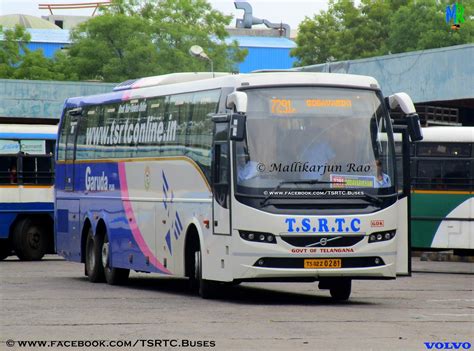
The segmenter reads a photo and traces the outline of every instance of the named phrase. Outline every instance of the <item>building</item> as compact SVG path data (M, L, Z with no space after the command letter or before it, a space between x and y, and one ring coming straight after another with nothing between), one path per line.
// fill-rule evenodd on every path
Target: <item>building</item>
M248 53L244 61L238 65L238 71L241 73L246 73L257 70L270 69L288 69L293 67L294 58L290 57L290 50L296 46L295 42L285 37L259 36L231 36L227 41L236 41L239 43L239 47L248 51Z
M236 28L227 28L230 35L227 39L228 43L235 41L239 42L239 47L247 50L248 54L244 61L237 66L235 70L244 73L264 69L288 69L292 67L295 59L290 56L290 50L296 46L295 42L289 39L291 30L288 25L281 23L273 23L265 19L261 19L253 16L250 4L243 2L235 2L236 9L244 10L243 18L237 20ZM51 14L42 18L25 15L12 15L0 16L0 25L10 28L17 24L25 26L31 35L31 42L27 45L30 50L42 49L45 57L52 58L57 50L65 48L71 44L70 33L71 29L90 18L85 16L55 15ZM261 27L253 27L256 25Z

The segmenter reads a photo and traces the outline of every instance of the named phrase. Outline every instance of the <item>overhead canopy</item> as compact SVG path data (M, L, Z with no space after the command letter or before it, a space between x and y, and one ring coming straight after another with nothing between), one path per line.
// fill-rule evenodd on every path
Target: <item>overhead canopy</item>
M45 20L41 18L33 16L20 14L10 14L6 15L0 16L0 25L6 28L13 28L17 25L20 25L26 28L41 29L61 29L61 28L52 23Z
M386 96L400 91L408 93L415 103L438 101L474 99L474 53L474 43L455 46L375 57L364 59L335 62L296 68L297 70L317 72L347 73L354 74L368 75L376 78Z

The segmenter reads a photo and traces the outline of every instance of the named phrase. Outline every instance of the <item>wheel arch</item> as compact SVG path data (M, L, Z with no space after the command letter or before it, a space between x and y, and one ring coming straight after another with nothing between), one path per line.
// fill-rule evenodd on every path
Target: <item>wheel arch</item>
M87 238L89 231L89 229L93 228L90 220L87 216L84 220L81 233L81 262L85 264L85 258L86 248Z
M81 233L81 262L84 263L85 261L85 255L87 239L88 233L90 228L92 228L92 232L94 236L99 234L104 235L107 231L106 219L99 217L95 220L91 220L90 216L86 215L83 223L83 227Z
M202 232L200 230L199 225L192 221L188 226L186 231L184 245L184 253L183 257L184 261L184 273L186 277L191 277L191 274L194 274L194 252L196 252L198 248L203 248Z

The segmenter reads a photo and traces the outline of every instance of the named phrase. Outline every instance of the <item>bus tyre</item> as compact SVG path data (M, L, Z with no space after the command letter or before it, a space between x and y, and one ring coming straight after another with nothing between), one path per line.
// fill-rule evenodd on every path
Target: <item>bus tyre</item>
M100 235L93 235L91 227L88 233L86 244L86 250L85 265L87 274L89 281L94 283L103 282L105 279L103 266L101 262L101 254L102 242L103 240Z
M10 243L8 239L4 239L6 240L0 240L0 260L3 260L8 257L11 253L11 247Z
M20 260L27 261L33 261L40 260L46 253L49 243L43 226L39 223L29 218L24 218L17 223L14 229L12 238L14 251Z
M351 280L349 279L342 279L335 281L331 286L329 290L330 290L330 294L333 299L339 301L344 301L349 299L351 292Z
M217 297L218 288L216 282L208 280L202 279L202 258L201 251L199 250L195 252L195 279L197 283L198 287L198 292L200 296L204 299L212 299Z
M116 268L110 267L110 248L108 236L106 233L102 244L101 255L101 260L106 282L111 285L122 285L126 283L128 279L130 271L129 269Z

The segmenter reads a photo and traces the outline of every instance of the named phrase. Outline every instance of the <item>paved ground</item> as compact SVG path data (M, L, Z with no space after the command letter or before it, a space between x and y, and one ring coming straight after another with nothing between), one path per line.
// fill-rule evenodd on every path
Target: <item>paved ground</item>
M225 292L225 298L215 301L204 300L189 292L186 281L162 278L153 275L133 274L129 287L118 287L89 283L83 275L83 265L66 262L55 256L48 256L46 260L33 263L16 261L12 258L0 263L0 350L66 350L57 345L50 347L18 347L18 340L80 341L103 340L108 343L120 340L135 342L135 347L95 347L88 350L108 349L137 350L141 349L288 350L426 350L425 342L469 342L474 351L474 264L458 262L422 262L416 257L413 261L414 276L390 281L354 281L351 299L345 303L332 303L327 291L319 291L315 283L243 284ZM193 348L168 348L162 339L206 341L209 347ZM162 347L147 347L149 340L161 340ZM9 339L17 341L14 347L6 347Z

